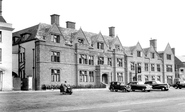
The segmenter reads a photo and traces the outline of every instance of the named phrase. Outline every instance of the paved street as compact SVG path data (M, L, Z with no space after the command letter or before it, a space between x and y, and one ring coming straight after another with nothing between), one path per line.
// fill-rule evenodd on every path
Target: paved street
M97 90L74 90L74 94L70 95L60 95L59 91L48 91L44 92L40 91L34 92L11 92L5 93L1 92L0 95L0 112L24 112L28 111L35 112L40 112L45 111L49 112L54 111L77 112L157 112L172 112L176 111L177 112L181 112L185 111L185 106L184 108L185 102L185 89L180 89L182 90L172 88L170 91L161 91L141 92L139 91L127 93L117 92L111 92L108 90L103 89Z

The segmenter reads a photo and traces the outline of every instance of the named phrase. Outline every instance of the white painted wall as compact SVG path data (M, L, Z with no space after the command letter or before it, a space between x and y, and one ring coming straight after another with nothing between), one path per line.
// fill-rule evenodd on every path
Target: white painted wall
M4 74L1 74L1 78L2 84L0 90L12 90L13 86L12 81L12 29L13 31L12 26L12 24L6 23L4 23L0 22L0 31L2 31L2 42L0 42L0 48L2 48L2 61L0 63L0 69L1 69L5 70Z

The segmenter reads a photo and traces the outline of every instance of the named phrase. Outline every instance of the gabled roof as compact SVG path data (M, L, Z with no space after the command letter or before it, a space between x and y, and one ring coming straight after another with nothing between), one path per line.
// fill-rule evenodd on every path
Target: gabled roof
M5 18L4 20L3 16L0 16L0 22L2 22L6 23Z
M72 36L76 34L80 31L82 31L82 32L86 38L89 43L89 44L94 41L96 41L97 36L101 36L102 37L104 41L107 46L113 41L114 41L115 38L108 36L102 35L101 32L97 34L97 33L88 32L84 31L80 28L79 30L68 28L66 28L60 27L54 24L52 25L47 24L43 23L39 23L41 24L38 24L34 26L18 31L13 33L13 37L19 37L18 41L15 43L13 44L18 44L18 42L24 42L29 41L35 39L42 40L43 38L41 37L46 36L51 32L51 28L52 29L54 25L59 29L60 33L66 42L67 41L71 41L74 37ZM25 33L27 33L31 34L30 37L23 41L22 37L20 36Z

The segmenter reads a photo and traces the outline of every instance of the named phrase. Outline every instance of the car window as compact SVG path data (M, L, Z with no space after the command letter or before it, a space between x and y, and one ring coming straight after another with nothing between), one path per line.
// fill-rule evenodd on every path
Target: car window
M139 81L138 84L144 84L144 82Z
M163 84L159 81L155 81L157 85L158 84Z

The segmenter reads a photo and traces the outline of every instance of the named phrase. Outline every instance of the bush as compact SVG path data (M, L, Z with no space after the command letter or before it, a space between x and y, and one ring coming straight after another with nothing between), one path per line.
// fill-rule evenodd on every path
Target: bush
M46 90L46 85L44 83L41 88L42 90Z

